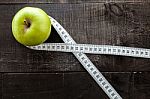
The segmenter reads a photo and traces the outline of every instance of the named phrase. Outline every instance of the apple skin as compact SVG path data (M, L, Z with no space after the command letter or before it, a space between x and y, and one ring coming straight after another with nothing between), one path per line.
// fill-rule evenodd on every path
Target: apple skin
M40 8L30 7L25 7L23 8L17 12L12 21L12 29L13 35L18 42L26 46L33 46L38 45L42 43L47 40L50 35L51 29L51 22L48 15L41 9Z

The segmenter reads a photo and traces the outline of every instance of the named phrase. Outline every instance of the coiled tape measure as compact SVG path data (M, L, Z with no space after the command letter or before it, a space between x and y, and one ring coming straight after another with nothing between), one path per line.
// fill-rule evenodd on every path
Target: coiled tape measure
M135 57L150 58L150 49L138 48L129 47L117 46L105 45L101 45L83 44L76 44L76 43L65 29L53 18L49 16L50 19L53 27L54 27L62 39L65 43L45 43L35 46L26 46L29 48L35 50L55 51L70 52L72 52L79 61L92 77L108 96L111 99L122 99L122 98L111 85L102 74L90 60L84 53L99 54L106 54L115 55L130 56Z

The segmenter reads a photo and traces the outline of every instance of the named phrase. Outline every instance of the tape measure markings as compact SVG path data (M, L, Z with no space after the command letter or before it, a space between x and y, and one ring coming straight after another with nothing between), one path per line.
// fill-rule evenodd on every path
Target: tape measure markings
M76 43L69 34L56 20L51 17L50 17L53 26L56 30L62 39L65 43L44 43L37 46L26 46L28 47L35 50L39 50L54 51L71 52L72 52L83 66L93 78L97 83L104 91L108 96L111 99L122 99L122 98L110 84L106 79L101 73L90 60L84 53L99 54L119 55L126 56L139 57L146 58L150 58L150 49L140 48L129 47L121 46L102 45L84 44L76 44Z
M138 48L128 47L120 46L102 45L84 44L76 44L76 43L69 34L56 20L51 17L50 17L53 27L54 27L62 39L65 43L45 43L35 46L27 46L28 48L36 50L56 51L68 52L72 52L83 66L89 73L97 83L104 91L108 96L111 99L122 99L122 98L110 84L106 79L90 60L84 53L99 54L106 54L115 55L130 56L135 57L150 58L150 49Z
M74 53L73 51L73 53L83 66L89 73L94 79L97 83L104 91L109 97L111 99L122 99L121 97L109 83L105 78L99 71L95 66L85 54L81 53ZM52 24L53 26L56 30L64 42L68 44L76 44L76 43L69 34L56 20L51 17L49 18L52 20ZM100 80L97 78L98 76L96 75L100 75L99 76L101 80ZM109 87L104 88L106 87L103 85L107 85Z
M104 54L117 55L128 56L137 57L150 58L150 49L138 48L129 47L119 46L104 45L100 45L84 44L74 44L58 43L45 43L35 46L30 46L28 47L35 50L39 50L54 51L70 52L74 52L79 53L79 52L83 53L98 54ZM70 41L70 39L66 39L69 41Z

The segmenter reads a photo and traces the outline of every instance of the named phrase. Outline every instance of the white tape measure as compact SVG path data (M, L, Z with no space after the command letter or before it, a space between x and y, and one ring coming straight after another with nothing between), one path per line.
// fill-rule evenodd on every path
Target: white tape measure
M93 78L97 83L103 90L108 96L111 99L122 99L122 98L110 84L101 73L90 60L84 53L99 54L106 54L117 55L128 56L137 57L150 58L150 49L138 48L127 47L119 46L101 45L83 44L76 44L76 43L68 33L56 20L51 17L50 18L51 22L53 26L56 30L62 39L65 43L47 43L41 44L37 46L27 46L28 48L36 50L56 51L68 52L72 52L75 56L80 62L83 66Z
M100 45L84 44L74 44L58 43L45 43L41 44L37 46L30 46L29 48L36 50L54 51L69 52L83 53L98 54L104 54L117 55L128 56L137 57L150 58L150 49L138 48L129 47L119 46L104 45Z

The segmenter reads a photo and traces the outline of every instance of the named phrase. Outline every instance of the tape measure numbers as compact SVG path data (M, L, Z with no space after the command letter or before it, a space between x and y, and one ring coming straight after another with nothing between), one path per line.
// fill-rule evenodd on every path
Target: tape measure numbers
M35 46L29 46L29 48L36 50L54 51L69 52L83 53L98 54L104 54L115 55L130 56L135 57L150 58L150 49L138 48L129 47L119 46L104 45L100 45L84 44L74 44L58 43L45 43Z
M65 43L45 43L35 46L25 46L31 49L38 50L54 51L71 52L72 52L79 61L92 77L108 96L111 99L122 99L122 98L111 85L105 78L101 73L96 67L84 53L99 54L104 54L117 55L128 56L137 57L150 58L150 49L138 48L126 47L120 46L102 45L83 44L76 44L76 43L69 34L56 20L49 16L52 24L53 26L56 30L62 39Z
M75 56L80 62L83 66L89 73L97 83L104 91L109 97L111 99L122 99L121 97L109 83L105 78L99 71L95 66L90 60L84 53L73 53ZM69 34L56 20L51 17L50 18L52 22L53 27L54 27L64 42L70 44L76 44L76 43Z

